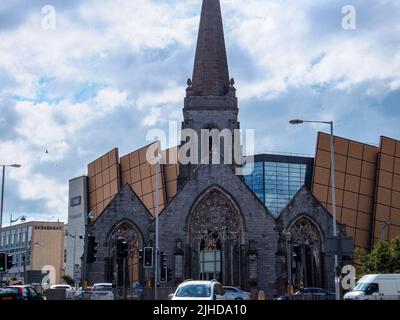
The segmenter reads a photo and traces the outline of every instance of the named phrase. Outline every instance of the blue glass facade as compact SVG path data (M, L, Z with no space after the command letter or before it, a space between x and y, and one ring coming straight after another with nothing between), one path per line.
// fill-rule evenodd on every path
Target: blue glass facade
M303 185L307 186L310 190L313 165L313 158L298 157L292 156L262 155L256 155L254 162L254 169L252 173L249 165L245 170L249 170L249 174L245 175L244 179L246 183L266 206L272 214L277 215L284 208Z

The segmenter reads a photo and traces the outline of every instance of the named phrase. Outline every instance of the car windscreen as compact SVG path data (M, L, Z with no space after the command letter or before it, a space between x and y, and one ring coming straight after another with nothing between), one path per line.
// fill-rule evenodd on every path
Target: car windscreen
M112 291L112 285L96 285L98 286L94 286L93 291Z
M360 283L358 283L353 290L354 291L360 291L365 292L368 288L370 284L371 283L362 282Z
M18 294L18 288L3 288L5 289L0 289L0 295L13 295Z
M189 285L183 286L179 288L176 294L176 297L199 297L197 298L205 297L209 297L211 294L211 289L209 285L203 285L197 284L199 285Z

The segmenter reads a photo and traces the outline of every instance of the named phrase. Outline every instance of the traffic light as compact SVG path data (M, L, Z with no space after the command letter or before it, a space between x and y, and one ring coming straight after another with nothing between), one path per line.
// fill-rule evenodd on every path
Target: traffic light
M2 273L6 272L6 253L0 253L0 273Z
M126 258L128 256L128 252L129 246L125 239L120 237L120 238L117 239L117 258L122 259Z
M167 271L167 282L170 282L173 278L173 271L171 269L167 268L166 267Z
M143 264L144 251L143 250L139 250L139 256L138 254L139 258L139 264Z
M162 269L167 267L167 255L163 253L165 252L161 251L160 252L160 268Z
M152 268L153 266L153 248L151 247L145 247L144 250L144 268Z
M10 270L15 264L13 262L13 256L11 255L7 255L7 270Z
M167 267L163 267L161 268L160 277L160 282L164 282L164 283L168 282L167 279L168 273L167 269L168 269Z
M97 244L95 240L95 236L89 235L88 237L87 256L86 262L89 264L90 264L96 261L96 257L97 249L96 251Z

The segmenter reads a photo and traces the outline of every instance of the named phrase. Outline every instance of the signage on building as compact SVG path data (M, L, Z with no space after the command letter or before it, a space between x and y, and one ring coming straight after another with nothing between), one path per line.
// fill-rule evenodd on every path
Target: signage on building
M81 196L79 196L71 198L71 207L79 206L81 203Z

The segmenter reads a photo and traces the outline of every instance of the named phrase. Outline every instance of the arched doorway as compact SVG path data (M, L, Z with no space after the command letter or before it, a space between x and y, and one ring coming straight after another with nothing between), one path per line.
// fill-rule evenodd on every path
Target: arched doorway
M288 262L290 266L291 274L289 275L290 283L296 287L304 286L305 287L324 287L322 269L322 236L316 224L312 220L307 217L302 217L294 222L289 229L289 234L290 240L287 249L290 252L288 256L292 260Z
M117 224L109 235L108 246L109 250L108 267L108 272L107 277L108 281L113 282L119 287L127 287L141 280L141 267L139 263L139 251L143 246L143 239L141 233L134 223L124 220ZM124 259L118 259L116 247L117 239L123 239L128 245L128 256Z
M243 231L243 224L240 212L237 207L227 194L217 187L213 187L202 196L193 207L188 220L189 239L188 239L191 249L191 274L187 275L193 279L199 279L207 280L215 278L225 285L241 285L241 264L240 247L242 243Z

